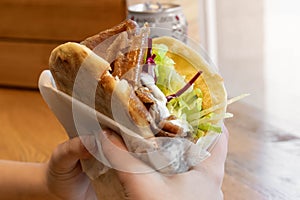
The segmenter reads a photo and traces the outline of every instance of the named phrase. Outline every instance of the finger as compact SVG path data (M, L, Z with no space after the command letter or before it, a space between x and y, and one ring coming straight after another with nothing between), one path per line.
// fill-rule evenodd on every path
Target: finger
M218 139L216 143L213 147L210 153L211 153L211 156L210 156L198 165L201 167L206 166L204 167L211 168L216 168L216 170L220 170L223 169L227 154L228 140L228 136L229 134L227 129L224 125L222 128L222 133Z
M49 164L52 170L58 172L62 173L67 172L75 168L80 158L81 159L86 159L91 157L90 153L89 152L82 143L80 138L76 136L76 138L71 139L57 146L57 147L53 152L49 162Z
M225 160L226 160L228 143L228 131L226 127L224 126L222 127L223 131L222 134L221 134L212 150L211 151L211 156L207 158L206 163L210 163L216 165L220 164L224 164Z
M102 132L101 141L102 148L105 156L109 162L112 168L116 169L118 171L122 173L119 173L123 175L122 171L123 172L130 173L147 173L155 171L149 166L144 163L140 160L135 157L134 158L134 153L129 153L122 139L122 138L112 131L107 130Z
M226 127L224 126L223 125L222 130L223 130L221 135L218 140L216 144L211 151L211 156L206 160L209 162L211 162L217 164L223 164L225 161L227 156L228 146L228 131Z

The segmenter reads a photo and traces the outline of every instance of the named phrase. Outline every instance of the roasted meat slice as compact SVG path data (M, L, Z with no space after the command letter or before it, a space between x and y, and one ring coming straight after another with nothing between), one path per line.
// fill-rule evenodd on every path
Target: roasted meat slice
M111 28L101 32L95 35L88 38L81 42L81 43L91 49L93 49L102 42L108 38L116 35L122 32L127 31L134 31L138 26L135 22L129 19L127 20L125 20L119 24Z

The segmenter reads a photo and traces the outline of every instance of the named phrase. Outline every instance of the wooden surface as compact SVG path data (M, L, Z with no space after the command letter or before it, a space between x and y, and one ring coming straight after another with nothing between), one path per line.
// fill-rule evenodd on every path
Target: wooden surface
M5 85L23 87L37 88L37 80L39 75L42 70L48 68L48 60L51 50L56 46L67 41L81 41L87 37L118 24L126 18L126 13L125 0L100 0L96 1L90 0L78 0L74 1L68 0L63 1L55 0L1 0L0 3L0 58L1 62L0 67L0 85Z
M226 163L226 172L224 180L223 189L226 200L265 200L269 199L288 200L293 200L300 199L300 175L299 171L300 167L300 139L296 132L289 131L283 126L270 116L248 105L239 102L234 104L229 107L229 111L234 113L235 117L225 121L230 133L228 157ZM56 145L67 139L67 137L63 129L46 105L37 91L32 91L8 89L0 89L0 121L1 125L0 134L0 159L8 159L26 161L35 161L39 162L46 161Z
M1 58L0 67L0 84L13 86L28 87L37 87L38 79L40 74L44 69L48 69L48 59L51 52L57 45L52 43L47 44L47 43L21 42L14 42L0 41L0 60Z
M52 151L57 144L67 139L67 137L62 127L48 108L37 91L32 91L9 89L0 89L0 139L0 159L7 159L25 161L38 161L36 162L46 161L49 157Z
M38 40L69 41L77 41L94 34L101 30L106 29L115 24L116 24L125 19L126 13L125 4L125 0L101 0L97 1L89 0L79 0L75 1L69 0L62 1L58 0L25 0L21 1L17 0L1 0L0 5L0 11L1 15L0 22L1 26L0 33L0 38L18 38Z
M248 199L263 200L267 199L278 200L295 200L300 199L300 175L299 171L300 167L300 134L298 130L291 126L288 122L284 122L280 119L260 110L246 104L241 103L237 103L229 107L229 111L235 114L234 118L227 120L226 125L230 131L229 148L228 158L226 162L226 173L223 187L225 195L225 199L232 200Z

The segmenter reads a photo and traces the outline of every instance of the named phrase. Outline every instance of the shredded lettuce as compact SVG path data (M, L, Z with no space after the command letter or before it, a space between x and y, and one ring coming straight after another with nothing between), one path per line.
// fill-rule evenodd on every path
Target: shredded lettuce
M172 59L167 56L168 48L166 45L162 44L153 44L153 54L155 54L155 62L157 65L168 66L173 67L175 63Z
M179 96L172 99L167 103L167 107L171 114L181 119L187 121L191 125L192 129L192 137L197 139L205 135L206 131L213 131L219 133L222 131L220 127L212 124L209 119L213 119L213 113L207 113L201 116L202 106L202 101L203 95L201 89L192 86ZM156 84L159 89L167 96L175 93L186 85L185 77L183 77L177 73L174 67L175 63L171 58L167 56L168 48L165 44L153 44L152 52L155 56L154 60L156 65L155 69L156 77L157 77ZM203 123L198 123L202 119L208 119Z
M155 54L156 55L154 59L156 64L155 71L157 79L156 82L157 87L167 96L176 92L180 89L185 85L185 81L183 77L178 74L174 68L174 64L175 64L173 60L167 56L168 47L166 45L160 44L153 44L153 54Z

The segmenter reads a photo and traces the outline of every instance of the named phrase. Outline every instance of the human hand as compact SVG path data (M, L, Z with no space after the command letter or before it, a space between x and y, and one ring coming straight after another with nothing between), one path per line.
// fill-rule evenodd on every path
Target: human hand
M191 200L195 199L212 200L223 199L223 194L221 190L221 187L224 174L224 165L227 153L228 135L227 129L224 126L223 133L216 144L211 153L211 156L187 172L173 175L164 175L156 171L141 161L128 154L126 156L126 148L121 138L111 131L104 131L104 137L101 142L104 153L106 157L114 168L119 169L121 168L131 172L133 167L142 171L147 171L150 173L132 173L121 171L117 171L117 174L126 195L130 200L140 200L149 199L153 200L160 199L170 199L174 200L179 199L186 199ZM117 151L115 147L120 148ZM123 165L129 165L127 167Z
M93 189L90 181L86 174L82 172L81 165L79 159L87 159L91 158L91 155L84 146L81 141L82 138L76 137L65 142L57 146L57 148L53 152L51 157L48 163L47 162L46 178L49 191L59 198L66 200L90 200L97 199L95 193Z
M189 171L185 173L167 176L155 171L149 166L129 154L124 154L127 150L121 138L113 132L108 130L103 131L101 142L104 153L106 157L112 166L120 166L130 172L132 168L150 172L148 173L133 173L117 171L118 177L123 187L125 195L131 200L156 199L187 199L191 200L196 199L222 199L221 186L224 174L224 164L227 153L227 149L228 133L225 127L224 132L219 139L212 152L211 156ZM91 158L91 154L86 149L82 143L80 138L74 138L60 145L55 149L47 166L47 184L49 189L53 194L62 199L76 199L80 200L89 199L97 199L89 179L82 171L79 159L87 159ZM122 150L122 157L119 152L112 148L112 144ZM125 162L127 166L123 166Z

